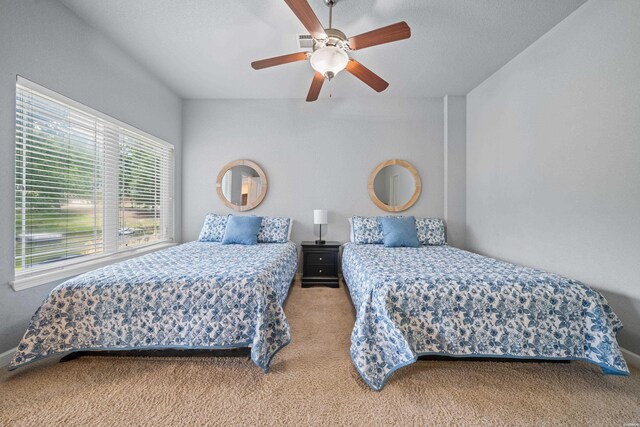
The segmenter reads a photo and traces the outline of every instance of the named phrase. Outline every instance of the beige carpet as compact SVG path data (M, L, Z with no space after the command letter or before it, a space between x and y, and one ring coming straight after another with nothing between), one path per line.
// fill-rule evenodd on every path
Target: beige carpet
M87 357L61 364L52 359L11 373L0 373L0 425L172 425L481 425L569 425L620 426L640 423L640 372L626 378L601 375L598 368L582 363L563 364L450 361L422 361L396 372L381 392L372 392L359 377L349 358L349 340L355 314L345 289L316 288L302 289L297 282L287 302L286 311L292 328L293 342L276 356L270 373L266 375L247 358L169 358Z

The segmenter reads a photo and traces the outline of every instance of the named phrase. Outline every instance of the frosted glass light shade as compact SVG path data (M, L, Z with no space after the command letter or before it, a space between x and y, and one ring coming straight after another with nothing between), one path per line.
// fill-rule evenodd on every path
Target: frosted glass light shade
M310 63L313 69L322 74L326 78L331 79L347 66L349 59L348 55L344 50L334 46L326 46L313 52L310 59Z
M314 210L314 224L317 225L324 225L328 224L328 214L327 210Z

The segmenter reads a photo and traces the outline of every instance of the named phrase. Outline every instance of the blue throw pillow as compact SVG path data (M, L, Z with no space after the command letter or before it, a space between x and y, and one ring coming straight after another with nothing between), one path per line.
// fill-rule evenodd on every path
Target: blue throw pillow
M379 217L379 220L382 227L383 235L383 242L385 247L419 247L420 245L417 234L415 219L412 215L408 217Z
M222 244L235 244L252 245L257 244L257 237L262 221L262 217L254 216L229 216L222 241Z

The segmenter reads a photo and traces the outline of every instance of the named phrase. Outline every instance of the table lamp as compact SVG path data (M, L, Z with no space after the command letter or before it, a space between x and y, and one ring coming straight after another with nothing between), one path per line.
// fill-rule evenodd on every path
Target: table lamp
M322 225L326 225L328 222L327 217L328 219L328 214L327 210L320 209L316 209L315 211L314 209L314 225L319 225L320 227L320 235L319 239L314 242L317 244L323 244L327 243L322 239Z

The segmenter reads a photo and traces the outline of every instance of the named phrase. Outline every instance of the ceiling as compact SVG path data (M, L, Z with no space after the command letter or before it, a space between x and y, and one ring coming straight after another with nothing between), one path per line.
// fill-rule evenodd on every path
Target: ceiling
M257 71L250 67L251 61L298 51L296 35L307 32L283 0L91 0L60 0L69 8L93 27L110 38L183 98L305 98L313 75L308 60ZM350 36L403 20L413 29L410 39L353 52L352 56L391 84L381 96L344 71L322 89L321 97L397 96L420 97L436 97L466 94L582 4L586 0L342 0L333 10L333 25ZM323 24L328 25L328 9L321 0L308 0Z

